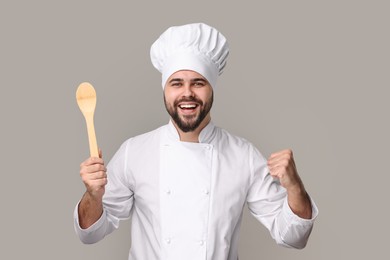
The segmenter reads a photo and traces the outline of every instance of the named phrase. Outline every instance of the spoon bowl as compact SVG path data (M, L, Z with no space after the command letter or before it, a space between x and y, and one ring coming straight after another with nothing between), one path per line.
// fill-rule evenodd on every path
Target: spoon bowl
M79 86L76 92L76 97L78 105L83 114L88 113L94 113L96 105L96 92L92 85L88 82L84 82L79 85Z

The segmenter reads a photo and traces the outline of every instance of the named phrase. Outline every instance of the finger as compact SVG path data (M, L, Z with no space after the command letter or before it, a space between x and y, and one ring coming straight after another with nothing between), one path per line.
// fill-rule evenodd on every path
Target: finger
M284 160L283 162L283 160L276 163L272 164L268 166L269 170L271 175L276 176L276 175L280 177L289 171L289 168L292 166L288 161Z
M104 160L101 158L94 157L90 157L89 160L86 160L92 164L104 164Z
M270 170L269 173L273 178L280 179L280 176L278 171L274 170Z
M286 157L287 158L280 158L276 159L276 158L272 160L268 161L267 162L267 166L270 168L286 168L291 164L292 164L290 159Z
M97 191L98 190L104 187L107 183L107 179L106 178L104 179L91 180L91 181L85 183L85 184L89 189Z
M103 180L107 179L107 175L106 172L100 171L101 172L97 172L91 173L81 174L81 179L82 177L83 182L89 185L95 181L99 180Z
M80 167L93 165L94 164L103 164L104 166L104 160L101 158L93 157L91 157L85 160L85 161L81 163Z
M269 167L269 171L272 176L275 177L279 178L280 179L282 178L287 174L288 170L288 166L284 166L278 165L277 166L271 167Z
M87 175L86 179L87 178L89 180L96 180L103 179L107 178L107 176L106 172L100 171L99 172L95 172L91 174Z
M284 155L281 155L283 156L272 158L274 159L270 159L267 161L267 165L270 166L283 165L289 162L290 158L288 156Z
M91 166L82 168L80 171L80 175L99 175L106 176L106 173L107 171L105 167L100 165L93 165Z
M104 165L96 164L97 165L92 165L84 168L83 167L82 172L86 174L91 174L102 173L106 174L107 170L105 166Z
M279 172L277 167L275 166L268 166L268 169L271 176L276 177L278 176L278 172Z
M267 165L270 167L277 167L287 169L292 168L296 168L294 159L289 157L290 156L286 156L284 157L280 157L282 158L272 160L267 162Z
M288 156L293 157L293 153L291 149L285 149L280 151L279 151L271 154L269 158L270 159L278 158L279 157L283 155L290 155Z
M80 170L80 174L90 174L101 171L104 172L108 171L104 165L105 164L93 164L91 165L87 165L81 166Z
M293 161L292 152L290 152L286 150L285 152L281 152L276 154L271 155L267 162L268 165L282 164L289 163L292 161Z
M85 167L85 171L91 173L95 172L102 171L106 172L107 170L105 166L103 165L105 164L93 164Z

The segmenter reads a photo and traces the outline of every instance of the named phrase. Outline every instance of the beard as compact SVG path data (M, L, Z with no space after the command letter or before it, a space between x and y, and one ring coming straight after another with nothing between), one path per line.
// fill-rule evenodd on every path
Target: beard
M189 97L184 97L174 102L173 106L167 103L164 94L164 103L167 111L170 116L175 123L184 133L191 132L197 129L202 122L210 111L213 103L213 92L210 99L203 103L203 101L193 96ZM199 113L192 115L184 115L180 116L178 110L179 109L178 104L181 102L193 102L197 103L197 104L200 109Z

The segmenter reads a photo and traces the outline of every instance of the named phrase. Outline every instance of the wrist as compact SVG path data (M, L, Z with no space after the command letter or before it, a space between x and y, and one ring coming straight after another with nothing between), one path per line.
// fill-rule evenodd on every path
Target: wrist
M84 196L86 196L90 199L97 202L102 201L103 196L105 192L105 188L103 187L95 188L97 187L87 187L85 192Z
M307 197L307 193L302 183L299 184L295 185L286 189L288 196L290 196Z
M312 209L310 199L306 191L303 186L288 190L287 193L288 203L290 208L293 212L293 213L302 218L306 219L310 219L312 216Z

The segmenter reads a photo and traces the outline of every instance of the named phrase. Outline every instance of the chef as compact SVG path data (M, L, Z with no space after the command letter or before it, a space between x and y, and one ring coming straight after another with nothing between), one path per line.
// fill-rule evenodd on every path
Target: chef
M238 260L238 240L244 206L247 205L253 216L267 228L277 244L292 248L302 248L306 245L318 212L317 207L307 193L296 169L292 152L288 149L274 153L266 160L258 150L247 140L233 135L213 124L210 113L218 77L223 72L229 52L226 38L214 28L202 23L197 23L168 28L151 46L151 59L153 64L162 74L162 84L166 109L170 116L169 123L153 131L131 138L124 142L106 167L102 158L89 158L81 164L80 175L87 189L74 211L75 230L82 242L88 244L97 242L118 228L121 220L131 218L131 232L132 240L129 260L193 260Z

